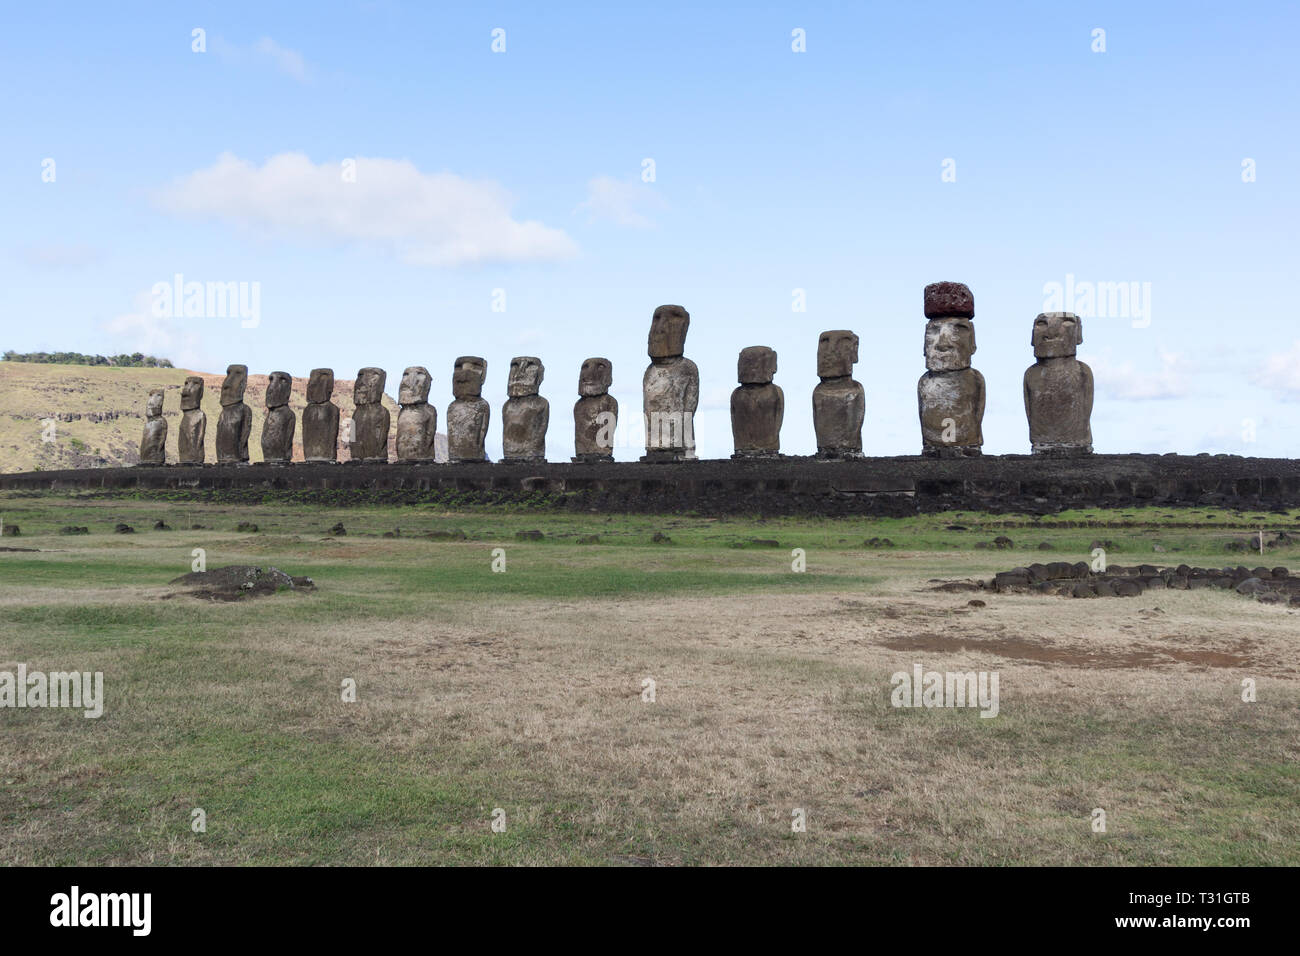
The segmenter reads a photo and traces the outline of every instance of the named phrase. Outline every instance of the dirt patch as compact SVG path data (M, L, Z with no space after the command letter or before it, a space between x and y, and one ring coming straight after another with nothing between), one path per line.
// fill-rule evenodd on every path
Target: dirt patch
M1061 646L1014 638L1000 637L976 640L969 637L925 633L906 637L881 639L879 643L893 650L950 653L976 651L1036 664L1099 668L1118 668L1141 669L1179 663L1211 668L1234 668L1252 664L1251 659L1241 654L1222 651L1174 649L1149 645L1139 645L1123 651L1094 650L1072 646ZM1232 649L1239 652L1246 650L1244 642Z

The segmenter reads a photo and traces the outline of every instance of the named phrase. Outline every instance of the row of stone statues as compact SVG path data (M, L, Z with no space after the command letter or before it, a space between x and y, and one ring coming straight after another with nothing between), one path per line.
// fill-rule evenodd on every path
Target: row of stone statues
M975 347L973 295L965 284L940 281L924 290L926 372L918 382L918 406L925 456L960 457L981 454L985 387L983 376L970 366ZM1059 456L1091 454L1092 372L1074 356L1083 336L1080 318L1070 313L1044 313L1036 317L1031 340L1036 361L1024 374L1024 397L1033 454ZM646 461L682 461L696 458L693 422L699 399L698 368L683 353L691 316L682 306L664 305L655 310L647 343L651 363L643 377ZM851 376L858 357L858 336L849 330L832 330L819 336L817 360L818 383L812 397L818 459L861 459L866 392ZM778 355L766 346L751 346L740 351L731 408L735 458L778 457L784 410L784 393L774 382ZM549 402L539 394L545 368L537 357L523 356L512 359L503 416L503 462L545 462L545 438L549 423ZM574 412L576 462L611 461L619 405L611 395L612 363L596 356L582 363ZM484 462L490 407L481 395L488 363L479 356L456 359L446 423L449 457L452 462ZM432 377L425 367L406 368L399 389L396 452L399 462L432 462L438 412L428 401ZM357 372L349 442L352 461L387 462L390 415L382 402L387 373L369 366ZM341 411L331 400L335 380L331 369L312 370L303 417L303 458L309 462L336 462ZM248 368L232 364L223 383L216 441L218 463L247 463L252 411L243 402ZM263 459L272 465L291 462L296 419L288 406L293 379L286 372L269 375L262 438ZM191 375L182 387L179 462L202 464L206 416L200 409L204 379ZM141 464L165 464L166 421L162 417L162 389L150 392L140 452Z

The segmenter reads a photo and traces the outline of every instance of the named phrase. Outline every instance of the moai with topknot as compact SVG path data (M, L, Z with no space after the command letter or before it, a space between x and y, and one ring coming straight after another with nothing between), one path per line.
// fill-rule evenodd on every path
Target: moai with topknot
M965 284L954 282L940 282L925 286L924 313L927 320L924 349L927 371L918 381L918 406L923 442L922 454L929 457L976 457L982 453L982 419L985 407L986 388L983 376L970 365L976 347L975 340L973 295Z
M333 463L338 461L338 444L340 417L340 409L331 399L335 381L333 369L328 368L312 369L307 386L307 405L303 412L303 453L305 462L322 463Z
M206 415L200 408L204 390L204 379L199 376L188 376L181 389L181 404L182 414L178 432L178 462L183 465L202 465L205 460Z
M545 461L545 439L549 421L549 401L538 394L544 375L544 366L538 357L523 356L512 359L508 379L508 398L502 409L503 429L503 462L508 463L528 463Z
M858 459L862 457L862 428L865 416L865 393L862 385L852 378L853 367L858 361L859 337L850 330L832 330L821 333L818 341L817 370L820 381L812 393L813 415L817 446L816 458L824 460Z
M739 353L737 371L739 386L732 393L730 402L734 449L733 458L779 458L780 441L779 437L784 411L783 390L772 382L777 368L777 353L769 347L753 346L744 349Z
M216 443L217 463L222 464L247 464L249 460L248 443L252 421L252 411L243 401L247 380L247 367L243 365L229 365L221 390L222 410L217 424Z
M612 450L617 425L618 403L609 392L612 382L612 363L602 356L585 359L581 367L578 386L580 397L574 407L575 435L575 455L572 462L609 462L614 460Z
M398 401L401 407L398 414L396 438L396 453L398 461L411 463L433 461L435 457L434 445L437 428L437 410L428 403L432 377L426 367L417 366L405 368L399 391Z
M269 374L265 398L266 410L261 437L263 461L267 464L284 465L291 463L293 455L293 442L296 426L295 416L289 405L292 389L292 378L287 372L276 371Z
M388 463L388 439L391 422L390 412L381 404L387 377L385 370L375 367L367 367L359 370L354 385L354 405L350 453L351 461L365 463Z
M699 394L699 375L695 363L684 357L684 346L690 320L689 313L679 305L662 305L654 311L648 339L648 354L652 361L643 378L643 407L646 431L646 455L640 460L649 462L696 460L693 417L697 409Z
M1073 313L1053 312L1038 315L1035 320L1031 340L1036 362L1025 371L1023 383L1024 399L1033 454L1054 457L1074 457L1092 454L1090 419L1094 396L1093 374L1089 366L1076 358L1077 346L1083 342L1081 319Z
M166 463L165 446L168 426L163 414L164 389L159 388L150 391L146 404L146 417L139 448L139 464L144 465L162 465Z
M486 459L485 442L490 416L490 406L481 396L486 374L487 363L482 357L462 356L456 359L452 381L454 400L448 407L446 417L449 461L454 462L482 462Z

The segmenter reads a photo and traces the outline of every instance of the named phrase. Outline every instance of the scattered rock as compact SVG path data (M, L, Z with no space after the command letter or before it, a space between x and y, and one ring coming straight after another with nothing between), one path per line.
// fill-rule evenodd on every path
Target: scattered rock
M978 608L983 608L987 606L985 601L977 599L973 599L967 602L967 607Z
M16 537L21 536L20 527L15 524L4 524L2 531L3 536L10 537Z
M895 546L891 539L887 538L873 537L864 541L864 546L876 548L891 548Z
M672 539L661 532L655 532L651 539L653 543L671 543Z
M240 522L236 528L236 532L255 533L259 530L257 524L250 522Z
M114 533L121 534L129 534L134 533L134 528L124 523L117 523L114 529Z
M998 549L1007 549L1013 547L1012 539L1004 535L998 535L993 541L993 545Z
M342 522L340 521L329 529L329 533L336 536L343 536L347 534L347 532Z
M520 540L529 540L538 541L544 539L544 533L539 530L534 529L530 530L523 530L516 532L515 537Z
M281 591L314 589L314 581L308 577L294 577L274 567L265 568L240 565L234 565L200 572L193 572L174 579L169 583L177 589L170 597L177 593L218 601L234 601L246 598L270 595Z
M1055 550L1053 545L1049 542L1044 541L1040 543L1036 548L1041 551L1046 551Z
M164 520L160 519L153 524L153 530L158 531L170 531L173 529L168 525L166 524Z
M65 526L60 529L59 534L64 535L86 535L90 533L88 527L84 526Z

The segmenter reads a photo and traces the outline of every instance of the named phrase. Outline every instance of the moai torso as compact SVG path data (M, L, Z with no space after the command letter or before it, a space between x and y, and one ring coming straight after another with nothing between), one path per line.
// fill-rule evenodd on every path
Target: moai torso
M308 381L307 394L308 404L303 412L303 446L304 460L310 462L337 462L340 409L331 399L334 383L333 369L314 369Z
M858 335L848 330L833 330L822 333L818 345L818 375L821 380L814 390L812 399L818 458L827 459L862 458L862 429L865 417L865 392L861 384L852 379L852 367L858 360Z
M360 370L354 385L353 435L350 450L351 460L355 462L384 463L388 462L388 439L391 423L390 412L381 404L387 374L383 369L368 367Z
M730 403L734 450L733 458L774 457L779 455L780 441L779 434L783 420L784 408L783 391L772 382L777 366L777 356L774 350L759 345L741 350L738 361L738 380L741 384L732 393Z
M200 376L188 376L182 388L181 397L182 415L178 431L178 462L189 465L204 463L205 458L206 414L201 410L200 405L204 389L204 381Z
M399 402L401 406L398 416L396 438L396 452L398 460L407 462L432 461L435 456L435 440L437 425L437 410L427 402L432 378L425 367L410 367L405 370L399 392Z
M167 422L162 415L164 394L161 389L150 392L146 407L146 420L143 428L139 452L140 464L162 465L166 463L165 447L167 432Z
M512 359L508 383L508 398L502 409L503 431L503 460L507 462L525 461L534 462L545 460L545 437L549 422L549 401L537 394L544 375L544 367L537 357L524 356Z
M982 421L985 405L985 383L982 375L970 365L975 346L973 295L963 283L941 282L926 286L924 293L924 309L927 320L924 353L928 370L918 381L918 409L923 441L922 454L931 457L956 457L980 455L982 451Z
M648 353L652 360L643 377L643 406L646 430L646 461L694 460L695 456L693 417L698 405L699 379L697 366L683 355L690 318L687 310L675 305L662 305L654 311L648 342Z
M1075 357L1076 346L1082 343L1081 319L1070 313L1044 313L1036 317L1032 342L1037 361L1024 374L1024 399L1033 454L1062 457L1086 455L1092 452L1090 417L1094 397L1093 376L1090 368Z
M295 416L288 404L292 388L292 380L287 372L277 371L270 374L265 399L267 407L261 437L263 460L271 464L287 464L292 460L294 435L296 426Z
M490 405L480 396L486 373L486 361L480 357L462 356L457 359L453 375L453 389L454 401L448 406L446 418L449 461L454 462L483 462L486 458L485 443L490 417Z
M242 401L247 381L247 366L233 365L228 367L221 394L222 410L218 420L216 440L217 462L223 464L242 464L249 462L248 441L251 430L252 416L251 409Z
M580 398L574 406L575 438L575 451L574 462L613 461L612 448L617 426L618 402L607 392L612 384L612 364L606 358L594 357L585 360L581 368L579 380Z

